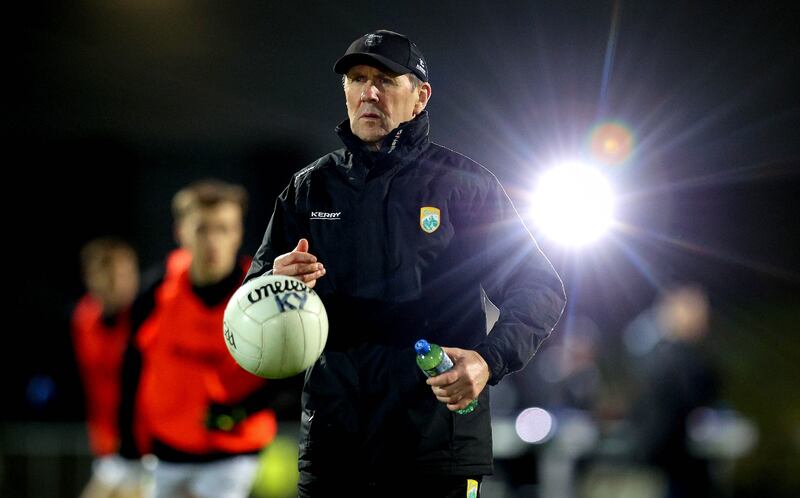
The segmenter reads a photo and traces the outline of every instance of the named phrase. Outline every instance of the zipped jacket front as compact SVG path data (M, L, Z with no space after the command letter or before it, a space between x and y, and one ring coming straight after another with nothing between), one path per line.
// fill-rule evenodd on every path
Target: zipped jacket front
M293 250L300 238L309 239L310 250L327 269L315 288L325 305L330 325L326 351L306 375L301 466L313 469L316 461L337 458L314 440L314 425L324 426L329 445L345 433L363 465L378 472L396 466L457 475L491 472L491 437L486 388L476 413L455 417L433 395L414 362L412 346L420 337L441 345L478 351L490 367L490 385L499 382L506 374L523 368L555 326L565 306L562 282L523 223L495 176L471 159L429 141L427 111L389 133L380 150L371 150L351 133L348 120L336 129L345 147L324 156L298 172L278 198L262 243L245 280L270 271L275 257ZM487 336L482 290L500 309L500 318Z

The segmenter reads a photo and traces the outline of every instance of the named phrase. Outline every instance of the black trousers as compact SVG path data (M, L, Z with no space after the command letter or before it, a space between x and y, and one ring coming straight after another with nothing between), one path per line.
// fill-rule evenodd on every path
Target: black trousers
M298 485L298 498L324 498L338 496L357 498L377 497L388 498L479 498L480 494L479 490L482 476L422 476L406 473L399 473L395 476L382 477L377 479L351 472L347 475L325 476L313 475L301 470Z

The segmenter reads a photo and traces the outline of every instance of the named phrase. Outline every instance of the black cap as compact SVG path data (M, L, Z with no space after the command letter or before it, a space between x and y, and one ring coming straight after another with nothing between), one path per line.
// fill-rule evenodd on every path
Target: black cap
M363 64L381 67L397 74L414 73L421 81L428 82L428 67L423 55L413 42L404 35L386 30L378 30L364 35L353 42L342 57L337 60L334 66L334 71L338 74L344 74L355 65Z

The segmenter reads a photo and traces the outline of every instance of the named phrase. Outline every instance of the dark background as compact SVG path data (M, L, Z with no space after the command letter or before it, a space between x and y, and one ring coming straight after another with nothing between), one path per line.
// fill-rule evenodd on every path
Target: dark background
M77 252L94 235L118 235L133 242L145 267L156 264L173 245L168 202L175 191L194 179L211 176L244 184L252 197L244 250L255 252L277 196L293 172L340 144L332 129L346 116L340 82L331 67L353 38L382 27L409 34L427 56L433 90L430 111L433 140L474 158L497 174L522 214L537 173L561 160L582 156L591 127L605 120L623 121L634 133L635 151L628 163L608 169L621 199L618 217L625 226L597 245L580 251L564 250L536 232L538 240L564 278L570 297L570 313L588 315L599 325L609 344L617 342L622 329L669 281L697 281L708 289L715 312L715 342L729 369L728 396L736 407L759 421L761 433L800 439L789 419L800 420L796 390L800 272L800 227L795 193L800 192L800 14L778 2L612 1L406 2L143 2L34 2L6 7L4 132L6 209L12 223L5 233L8 267L7 342L3 348L4 420L77 420L82 417L80 391L70 353L65 317L81 292ZM53 379L52 395L42 404L30 403L30 380L38 375Z

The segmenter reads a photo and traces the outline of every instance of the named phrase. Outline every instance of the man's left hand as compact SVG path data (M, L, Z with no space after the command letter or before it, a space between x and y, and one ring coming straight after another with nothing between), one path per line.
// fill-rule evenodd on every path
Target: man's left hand
M427 379L426 383L431 386L433 392L437 399L446 404L449 410L454 411L466 408L472 400L477 398L487 384L490 375L488 365L484 359L475 351L456 348L442 347L443 351L452 359L455 366L443 374Z

